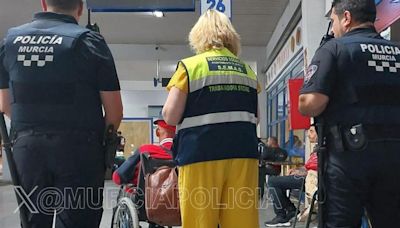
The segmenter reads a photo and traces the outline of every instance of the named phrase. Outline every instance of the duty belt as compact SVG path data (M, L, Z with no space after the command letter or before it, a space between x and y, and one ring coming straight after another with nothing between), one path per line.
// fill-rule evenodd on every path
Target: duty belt
M362 127L368 139L386 139L384 138L400 139L400 124L387 125L381 124L361 124ZM330 134L333 135L337 132L334 131L341 131L343 134L343 130L350 129L357 124L354 125L330 125L328 128Z
M37 128L34 128L30 129L26 129L18 131L11 131L12 133L12 141L14 141L21 137L39 135L51 135L55 136L60 135L71 136L71 135L83 138L99 139L99 135L97 132L88 130L72 130L66 129L68 130L48 129Z
M400 125L393 125L371 124L357 124L355 125L330 125L328 128L329 131L331 144L335 147L336 151L341 152L348 150L356 151L365 149L369 141L382 140L400 140Z

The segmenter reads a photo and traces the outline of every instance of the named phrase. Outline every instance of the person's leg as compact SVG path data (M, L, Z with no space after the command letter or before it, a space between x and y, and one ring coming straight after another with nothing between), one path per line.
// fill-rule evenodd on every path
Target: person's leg
M182 224L182 228L210 228L217 227L219 222L219 218L221 203L220 199L221 197L221 191L226 177L227 169L227 160L221 160L219 161L214 161L202 162L186 165L179 167L178 183L179 187L179 195L180 205Z
M375 171L370 176L374 175L371 182L366 206L368 214L371 220L372 226L377 228L384 227L400 227L400 172L396 169L392 169L395 168L400 167L400 155L399 151L400 146L400 142L389 142L374 143L370 143L371 149L375 152L374 163L370 169Z
M323 207L324 219L324 228L359 228L361 224L361 219L363 211L363 200L365 197L365 193L369 187L366 183L365 178L366 173L369 168L367 163L363 163L365 154L367 154L363 151L351 151L337 152L333 150L330 150L326 162L326 171L324 174L324 182L326 193L325 203Z
M286 211L293 211L296 209L294 205L286 194L286 191L292 189L300 189L304 182L304 177L292 176L270 176L268 182L268 189L271 197L273 201L274 210L276 215L282 217L286 217Z
M229 159L229 169L227 173L227 178L222 193L222 205L226 205L228 208L222 208L220 212L220 228L258 228L259 226L258 209L257 211L258 201L257 183L258 165L257 167L258 161L255 159Z
M46 194L46 188L52 186L52 174L48 168L47 164L48 162L48 155L49 151L46 144L42 144L43 136L28 136L18 137L13 146L13 154L21 187L23 192L21 192L23 196L29 196L29 199L24 200L25 203L21 208L27 216L29 228L50 228L52 225L53 213L49 212L43 203L42 196ZM28 208L24 205L29 205Z
M58 145L63 148L54 152L54 159L57 164L53 168L57 174L55 178L56 182L55 186L63 193L63 208L60 208L56 221L56 228L98 228L102 217L103 207L102 209L103 198L104 176L104 155L101 150L101 147L95 135L80 133L68 136L68 140L65 140L65 136L58 137L54 137L52 141L58 141Z

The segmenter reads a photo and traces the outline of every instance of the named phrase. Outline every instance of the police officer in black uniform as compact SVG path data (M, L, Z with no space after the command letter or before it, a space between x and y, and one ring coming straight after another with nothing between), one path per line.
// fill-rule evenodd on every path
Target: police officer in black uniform
M11 119L11 127L13 135L13 152L20 184L31 201L24 204L28 227L41 228L51 227L54 212L56 212L56 228L99 227L102 215L102 188L104 184L104 153L101 145L105 127L111 124L118 128L122 115L122 108L119 83L112 55L103 38L100 34L79 26L77 22L82 14L83 6L82 0L41 0L43 12L35 14L32 22L10 29L0 49L0 107Z
M335 38L327 42L318 49L306 73L304 86L301 91L299 106L300 112L306 115L316 117L316 123L324 122L327 145L326 164L323 178L326 191L326 196L324 206L324 227L360 227L361 216L365 208L374 228L400 227L400 173L397 169L400 165L400 48L397 44L383 39L375 30L374 23L376 16L376 9L374 0L334 0L332 5L331 18L333 25L332 31Z

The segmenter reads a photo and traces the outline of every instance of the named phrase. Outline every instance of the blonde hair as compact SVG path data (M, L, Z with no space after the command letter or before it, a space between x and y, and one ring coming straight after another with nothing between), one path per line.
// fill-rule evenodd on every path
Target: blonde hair
M229 19L226 15L222 13L215 10L207 10L199 19L192 29L189 35L189 42L192 49L198 54L199 54L212 49L219 49L226 48L236 55L239 55L240 51L240 37L234 28Z

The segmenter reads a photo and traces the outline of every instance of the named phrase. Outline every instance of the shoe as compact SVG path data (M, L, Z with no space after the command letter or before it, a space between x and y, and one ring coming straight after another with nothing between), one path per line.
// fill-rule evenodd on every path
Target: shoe
M266 221L265 224L266 227L275 227L286 226L290 226L290 221L288 219L277 216L275 218L269 221Z

